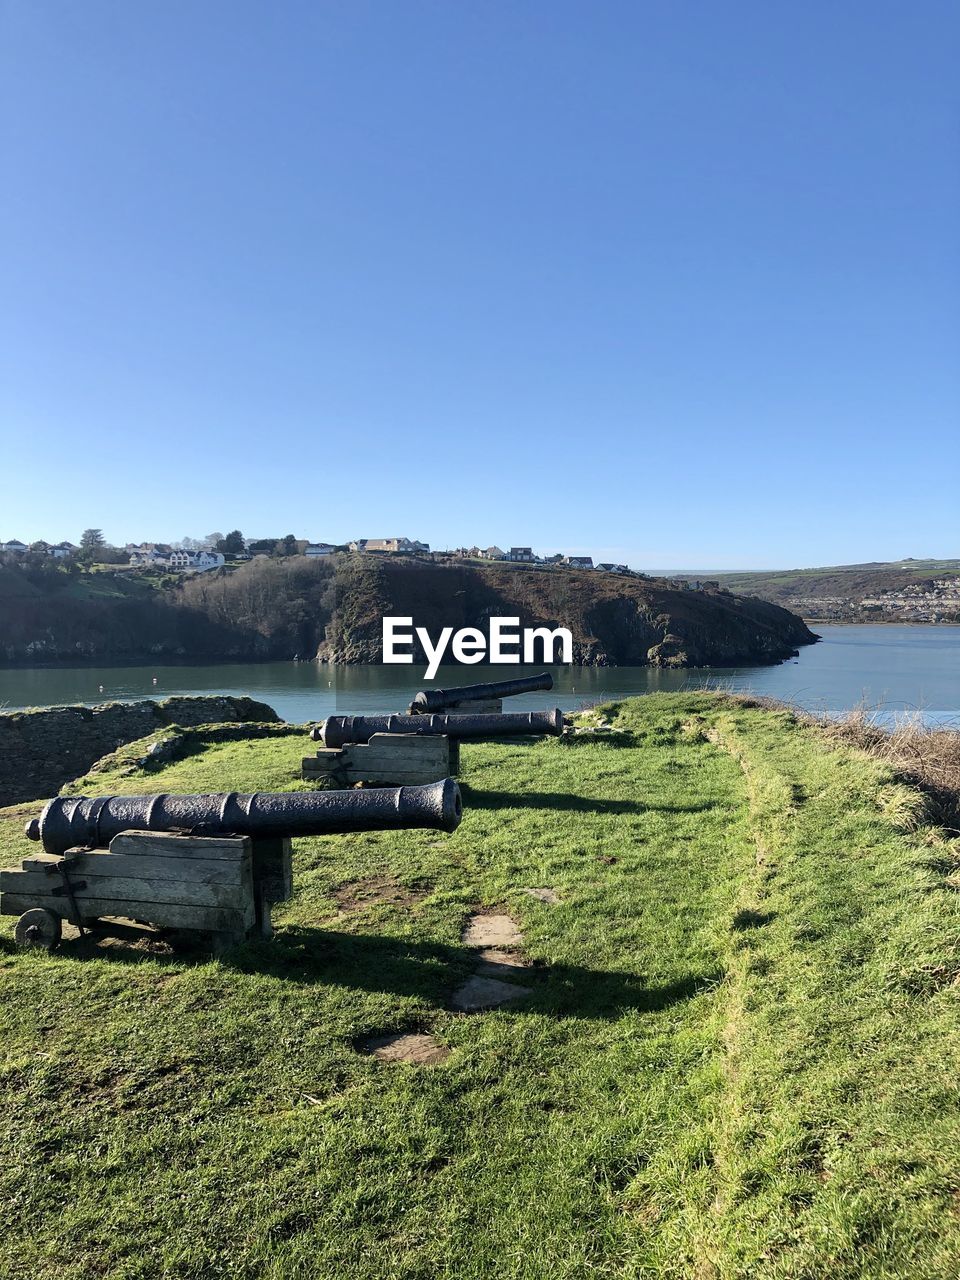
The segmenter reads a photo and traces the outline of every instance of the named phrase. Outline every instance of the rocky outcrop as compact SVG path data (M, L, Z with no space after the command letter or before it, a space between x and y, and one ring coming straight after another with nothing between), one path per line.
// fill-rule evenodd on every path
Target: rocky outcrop
M367 556L349 559L338 573L338 604L319 655L324 660L341 663L377 663L382 657L382 616L409 616L435 638L443 627L486 629L490 616L518 617L521 627L566 626L572 631L575 663L585 665L726 666L777 662L794 655L798 647L818 639L797 615L760 599L735 596L722 589L688 590L672 586L665 580L521 565L429 564Z
M217 661L310 658L346 663L379 663L383 615L411 616L435 637L444 626L485 628L491 616L519 617L521 626L567 626L574 636L574 662L591 665L730 665L780 660L815 638L796 614L762 600L733 595L722 589L690 590L667 580L545 566L342 554L314 562L304 557L252 561L230 573L203 574L174 588L154 591L121 578L112 585L129 593L123 597L67 598L63 592L10 601L0 612L0 661L31 664L88 661ZM85 578L72 586L93 589Z
M93 707L76 706L0 714L0 806L53 796L65 783L86 773L98 759L120 747L171 725L189 726L225 722L279 722L279 716L268 705L243 697L214 696L208 697L173 697L159 701L146 700L133 703L109 703Z

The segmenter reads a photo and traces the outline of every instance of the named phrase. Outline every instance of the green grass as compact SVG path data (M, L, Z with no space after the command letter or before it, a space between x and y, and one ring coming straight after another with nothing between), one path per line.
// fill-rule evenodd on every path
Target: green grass
M339 1277L380 1278L779 1277L955 1277L960 1271L960 1113L958 1107L960 901L952 885L959 853L940 833L917 826L919 810L875 761L845 749L833 750L790 716L710 695L655 696L616 705L615 737L464 746L464 822L453 836L420 831L296 842L296 896L283 912L278 937L216 959L157 957L116 949L102 955L1 953L0 1274L34 1277ZM216 745L149 776L98 772L94 790L265 789L289 786L308 742L280 737ZM533 992L522 1006L466 1017L447 1012L451 990L473 967L458 939L475 907L504 907L522 924ZM432 1069L382 1063L355 1052L355 1041L378 1031L426 1028L454 1052ZM373 880L395 886L393 898L340 912L337 890ZM0 827L5 866L23 857L22 805ZM553 886L563 901L549 907L521 893L528 886Z

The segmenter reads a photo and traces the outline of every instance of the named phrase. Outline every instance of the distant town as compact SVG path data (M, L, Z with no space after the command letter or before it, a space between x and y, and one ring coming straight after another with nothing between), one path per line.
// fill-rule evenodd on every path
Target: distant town
M506 550L494 545L483 548L473 546L433 552L428 543L403 536L387 538L361 538L342 544L306 541L290 535L280 539L245 537L238 530L226 535L212 534L204 539L186 538L174 544L143 542L118 548L107 545L99 530L87 530L79 546L66 542L51 544L41 541L28 545L16 539L0 543L0 553L16 556L46 556L93 561L101 557L107 563L125 564L134 569L156 569L180 573L204 572L225 566L228 560L237 563L260 557L301 555L312 559L342 553L409 556L446 560L450 558L570 568L645 578L652 576L620 563L594 562L591 556L558 553L548 556L537 555L531 546L513 546ZM720 582L712 579L680 578L672 580L679 589L719 589Z

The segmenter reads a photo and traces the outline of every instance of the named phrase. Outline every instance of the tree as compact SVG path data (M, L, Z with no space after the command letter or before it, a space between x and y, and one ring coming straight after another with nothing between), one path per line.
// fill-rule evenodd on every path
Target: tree
M213 549L222 553L226 556L235 556L243 554L245 550L245 543L241 530L233 530L224 537L220 537Z
M88 563L93 562L106 545L102 530L95 528L85 529L81 537L80 556Z
M49 544L42 540L38 540L30 544L29 551L35 554L47 554L49 551Z
M279 557L296 555L298 551L297 540L293 534L289 534L277 541L273 549L274 556Z
M209 534L201 540L200 549L207 550L213 550L217 549L217 544L223 540L223 534L218 531Z

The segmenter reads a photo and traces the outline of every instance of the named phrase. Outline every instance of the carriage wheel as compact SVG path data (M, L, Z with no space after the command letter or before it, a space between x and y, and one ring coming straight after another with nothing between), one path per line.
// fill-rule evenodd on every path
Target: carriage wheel
M62 928L60 917L50 910L43 908L36 908L27 911L19 918L15 927L15 941L18 946L25 948L35 947L50 950L54 949L61 940Z

